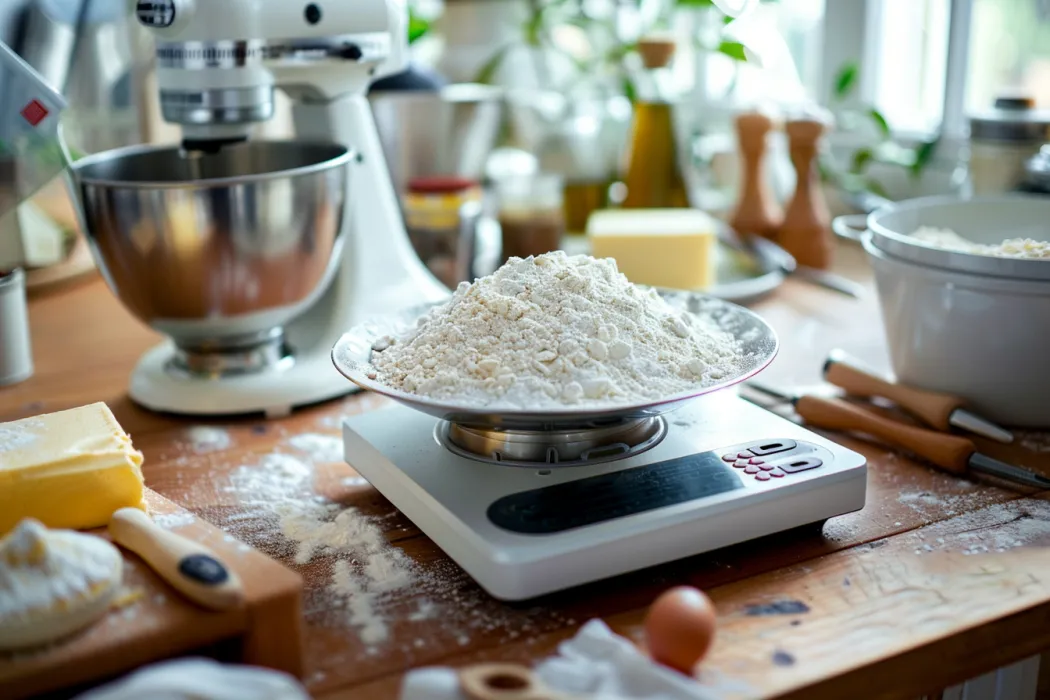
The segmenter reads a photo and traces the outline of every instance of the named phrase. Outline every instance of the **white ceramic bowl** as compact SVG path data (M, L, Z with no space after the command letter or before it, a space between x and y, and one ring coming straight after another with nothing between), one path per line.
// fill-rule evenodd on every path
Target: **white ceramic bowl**
M913 200L871 213L861 240L872 264L894 373L902 384L961 396L976 412L1003 425L1027 428L1050 428L1050 260L1013 260L946 251L907 239L920 225L947 228L976 243L996 243L1008 238L1023 237L1050 240L1050 198L1009 196L963 200L938 197Z

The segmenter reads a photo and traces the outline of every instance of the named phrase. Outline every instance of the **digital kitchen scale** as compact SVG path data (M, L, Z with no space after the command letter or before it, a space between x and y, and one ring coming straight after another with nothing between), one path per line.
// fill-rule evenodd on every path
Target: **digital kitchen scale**
M522 600L724 547L859 510L866 504L866 458L744 400L730 389L699 397L666 414L621 421L597 422L571 430L518 432L463 427L400 404L344 420L345 459L494 598L511 601Z

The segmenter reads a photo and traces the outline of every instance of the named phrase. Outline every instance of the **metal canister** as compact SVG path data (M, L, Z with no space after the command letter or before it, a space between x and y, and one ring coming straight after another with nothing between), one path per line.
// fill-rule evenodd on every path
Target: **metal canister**
M0 274L0 386L18 383L32 376L34 369L32 357L25 286L25 276L20 268L6 274Z
M992 110L972 115L969 121L969 171L972 195L1001 194L1015 190L1024 179L1026 162L1039 151L1041 146L1050 140L1050 112L1036 109L1034 99L1024 96L998 97Z
M411 179L403 199L408 236L421 260L442 283L453 290L460 282L474 280L477 243L477 228L482 212L482 189L477 181L455 177L428 177Z

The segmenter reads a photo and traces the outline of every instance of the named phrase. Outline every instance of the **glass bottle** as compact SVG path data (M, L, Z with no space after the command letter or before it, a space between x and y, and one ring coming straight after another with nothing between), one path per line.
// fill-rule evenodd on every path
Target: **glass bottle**
M684 208L689 206L689 198L681 164L681 154L674 124L675 102L669 65L676 49L673 40L661 37L647 37L639 41L638 49L645 69L638 82L634 115L628 143L624 182L626 193L621 206L628 208Z

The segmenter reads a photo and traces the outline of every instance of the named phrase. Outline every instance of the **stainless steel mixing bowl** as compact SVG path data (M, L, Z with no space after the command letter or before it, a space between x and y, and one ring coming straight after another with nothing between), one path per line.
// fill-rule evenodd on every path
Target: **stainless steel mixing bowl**
M187 156L176 146L138 146L99 153L76 162L71 177L85 233L100 269L111 289L134 315L153 328L171 337L179 348L190 353L219 353L279 340L282 326L298 315L322 293L338 264L343 243L341 233L352 152L338 144L286 141L257 141L229 146L214 154Z
M472 427L529 431L573 430L605 424L655 417L673 411L691 399L738 384L760 372L772 362L779 350L779 339L773 328L754 312L727 301L695 292L659 291L660 295L674 308L710 320L720 329L739 341L743 358L737 372L717 382L656 400L651 399L615 405L586 405L554 410L534 410L492 406L479 406L468 402L454 404L396 390L373 379L376 370L370 363L373 343L386 336L400 337L415 325L418 319L435 305L422 306L360 324L343 335L332 350L333 363L341 374L362 388L393 399L405 405L451 423Z
M402 192L414 177L454 175L474 179L482 179L487 159L497 143L503 112L503 91L497 87L469 83L449 85L436 92L406 91L373 93L369 98L393 184L398 192Z

